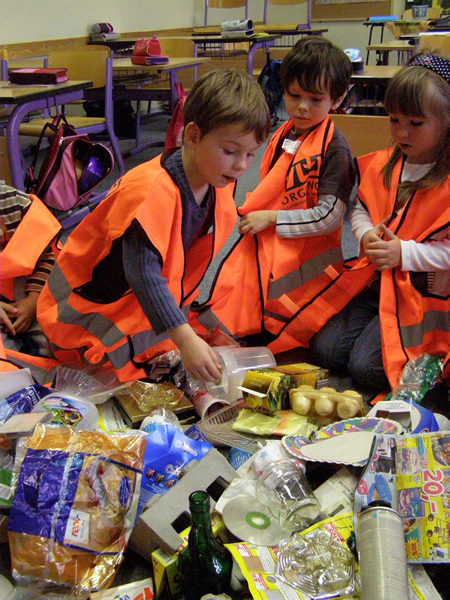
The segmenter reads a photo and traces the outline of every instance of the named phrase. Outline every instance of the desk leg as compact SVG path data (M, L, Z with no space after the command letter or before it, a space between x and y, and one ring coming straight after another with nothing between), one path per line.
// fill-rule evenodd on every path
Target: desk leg
M264 48L264 50L273 46L275 46L275 40L268 41L257 41L250 44L249 51L247 55L247 71L249 75L253 76L253 67L254 55L257 49Z
M34 110L35 103L30 102L16 105L8 120L6 131L6 143L9 156L12 186L21 191L25 191L24 177L24 173L22 165L22 157L19 140L19 127L25 116Z

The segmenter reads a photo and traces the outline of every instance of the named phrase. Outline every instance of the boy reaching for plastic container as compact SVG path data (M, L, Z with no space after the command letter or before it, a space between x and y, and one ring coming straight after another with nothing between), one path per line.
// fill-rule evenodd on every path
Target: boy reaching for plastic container
M325 271L330 264L337 271L342 264L340 236L341 226L355 179L352 155L347 142L328 115L330 111L338 108L346 94L352 71L350 60L345 53L323 37L308 36L298 42L286 56L281 67L281 80L289 119L273 134L263 157L261 167L261 182L238 210L242 217L239 228L242 235L222 263L210 298L201 308L205 310L210 307L215 316L230 333L243 338L251 345L267 345L275 353L306 345L314 332L314 314L310 321L302 319L302 310L329 281L329 276Z
M220 362L213 350L191 327L189 309L198 292L197 288L213 258L228 238L236 222L236 208L233 196L237 180L251 164L255 152L270 133L270 115L262 92L256 81L239 69L221 70L207 74L196 82L190 92L184 106L184 135L182 148L159 156L131 170L115 184L97 208L85 218L71 235L59 256L52 274L39 299L38 318L59 360L80 366L90 365L113 367L122 382L145 377L147 364L154 357L177 347L186 370L195 379L213 381L220 380Z
M39 295L52 270L55 260L55 256L50 244L61 228L60 224L47 208L36 196L32 196L4 184L0 184L0 323L4 348L34 355L47 357L52 355L47 340L36 319L36 306Z

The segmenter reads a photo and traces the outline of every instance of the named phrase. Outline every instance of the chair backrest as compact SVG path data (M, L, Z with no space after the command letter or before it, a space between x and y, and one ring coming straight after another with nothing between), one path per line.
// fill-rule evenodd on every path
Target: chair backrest
M354 156L361 156L377 150L381 150L392 146L392 137L390 131L388 116L359 115L345 114L332 114L330 116L347 140Z
M429 34L431 35L421 36L419 44L419 52L424 52L438 55L450 60L450 34L434 34L436 35Z
M285 5L292 5L299 4L307 2L308 6L307 7L307 20L306 25L309 30L312 25L312 0L264 0L264 8L263 21L265 25L267 22L268 4Z
M48 67L67 67L69 79L76 80L93 80L93 87L104 87L106 83L106 71L107 60L111 54L109 47L97 45L78 47L67 50L62 50L50 51L48 55Z
M225 9L238 8L245 7L245 19L249 18L248 17L248 0L205 0L205 8L204 25L207 26L208 12L208 8L216 8Z

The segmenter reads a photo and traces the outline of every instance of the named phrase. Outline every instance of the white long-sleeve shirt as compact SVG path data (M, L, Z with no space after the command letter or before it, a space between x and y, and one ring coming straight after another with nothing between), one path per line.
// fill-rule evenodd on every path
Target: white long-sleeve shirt
M429 291L436 294L445 295L450 294L450 227L439 232L435 236L425 243L421 243L414 240L401 240L401 267L402 271L425 272L430 273L429 281L433 281L433 286ZM378 224L373 223L369 213L356 196L356 200L350 209L349 217L352 230L359 243L361 257L364 254L361 242L363 235ZM411 170L407 167L402 175L402 182L408 176L409 180L413 180L413 176L407 172ZM423 169L415 179L424 175ZM427 165L427 171L433 165Z

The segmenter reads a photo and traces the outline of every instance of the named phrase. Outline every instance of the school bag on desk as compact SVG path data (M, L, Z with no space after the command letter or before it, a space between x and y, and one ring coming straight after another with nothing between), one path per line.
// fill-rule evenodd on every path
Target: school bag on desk
M86 203L93 191L107 176L114 166L114 158L108 147L103 144L91 141L87 134L78 134L74 128L68 122L65 116L60 113L53 118L52 122L46 123L40 135L32 162L28 170L26 178L26 192L35 194L49 207L58 211L67 211L78 205ZM53 138L44 160L37 175L36 170L38 157L43 139L50 134Z

